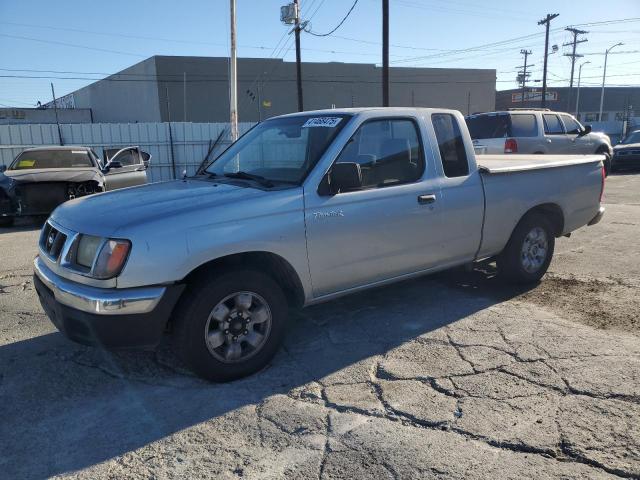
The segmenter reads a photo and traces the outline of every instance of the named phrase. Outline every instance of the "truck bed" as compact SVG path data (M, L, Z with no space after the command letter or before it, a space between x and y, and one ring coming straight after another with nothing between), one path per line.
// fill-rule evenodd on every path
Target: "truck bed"
M482 172L492 174L501 174L532 170L562 167L599 162L605 159L605 155L522 155L514 154L512 155L476 155L476 159L479 167Z

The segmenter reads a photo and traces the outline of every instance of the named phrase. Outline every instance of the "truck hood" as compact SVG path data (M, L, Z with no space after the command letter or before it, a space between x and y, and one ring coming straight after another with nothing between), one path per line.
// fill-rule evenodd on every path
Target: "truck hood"
M78 232L92 235L117 237L119 233L125 235L129 228L154 222L161 221L164 228L171 229L171 218L177 216L202 218L202 222L211 222L213 210L225 205L236 204L264 196L270 192L247 187L209 181L187 179L149 184L79 198L63 203L53 213L50 218L62 226ZM247 214L251 214L250 209L243 209Z
M619 144L613 147L614 151L627 150L627 149L632 150L640 149L640 143L634 143L632 144Z
M598 137L604 140L610 145L611 145L610 137L606 134L602 132L593 132L593 131L589 134L597 137Z
M44 169L7 170L3 173L6 177L10 178L16 182L25 183L50 182L82 182L96 180L101 186L103 182L102 176L96 168L68 168L54 169L50 168Z

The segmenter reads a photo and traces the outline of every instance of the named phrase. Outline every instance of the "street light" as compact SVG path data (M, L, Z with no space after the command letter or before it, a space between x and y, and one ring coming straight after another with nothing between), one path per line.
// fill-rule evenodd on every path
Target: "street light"
M602 122L602 114L603 108L604 94L606 74L607 60L608 54L611 50L617 46L621 46L624 44L622 43L618 43L607 49L605 53L605 57L603 75L602 85L601 92L600 107L598 120Z
M578 118L579 110L579 99L580 93L581 73L582 67L587 64L592 63L589 61L587 61L582 63L579 67L579 73L577 87L576 105L575 110L575 117Z

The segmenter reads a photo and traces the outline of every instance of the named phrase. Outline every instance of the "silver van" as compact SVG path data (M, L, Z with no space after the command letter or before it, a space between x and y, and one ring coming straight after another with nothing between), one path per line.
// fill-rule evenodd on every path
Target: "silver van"
M605 133L591 132L591 125L583 126L571 115L546 109L527 109L480 113L466 117L466 121L477 154L602 154L606 155L605 168L608 174L611 165L612 149L609 137Z

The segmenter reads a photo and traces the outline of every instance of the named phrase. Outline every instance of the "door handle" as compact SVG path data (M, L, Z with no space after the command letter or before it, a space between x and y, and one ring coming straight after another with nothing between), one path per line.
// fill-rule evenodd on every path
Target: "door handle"
M436 195L434 194L427 194L423 195L419 195L418 198L418 203L421 204L430 204L435 202L436 200Z

